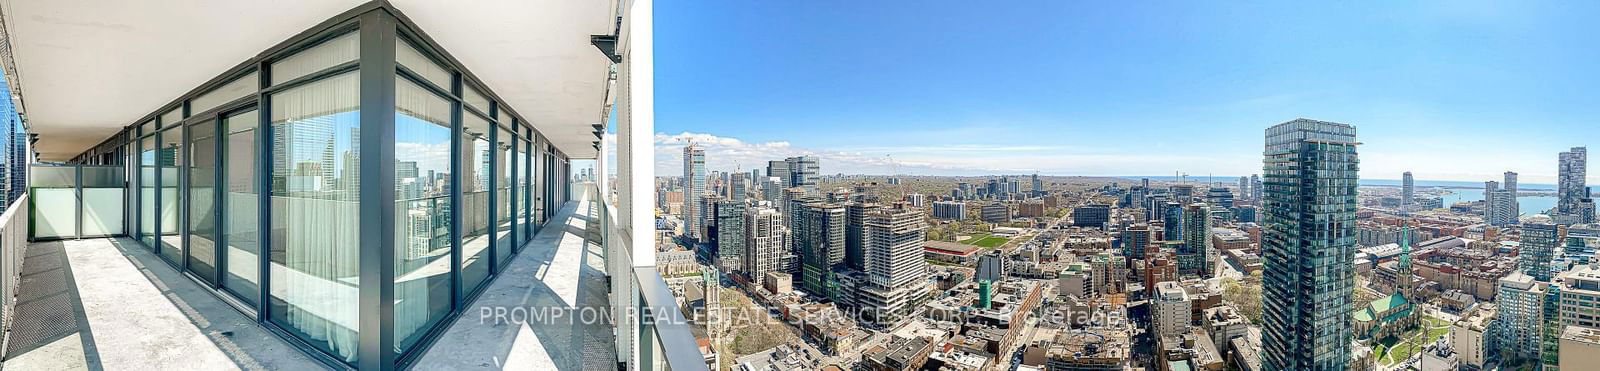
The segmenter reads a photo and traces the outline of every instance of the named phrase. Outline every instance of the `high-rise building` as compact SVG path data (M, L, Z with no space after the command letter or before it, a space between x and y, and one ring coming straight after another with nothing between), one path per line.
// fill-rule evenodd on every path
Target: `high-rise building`
M1074 208L1073 215L1073 225L1085 227L1103 228L1105 224L1110 221L1111 211L1110 205L1104 204L1092 204Z
M1518 271L1501 278L1498 282L1495 303L1498 311L1495 320L1494 331L1497 335L1502 362L1509 363L1519 360L1535 360L1539 358L1542 337L1543 319L1544 285L1536 281L1530 276Z
M1143 260L1150 256L1148 249L1150 245L1151 230L1148 224L1141 223L1132 225L1123 231L1120 236L1123 249L1123 255L1132 260Z
M774 176L764 177L760 187L762 193L761 198L774 204L777 209L782 210L783 207L782 202L783 191L786 187L784 183L780 178Z
M846 205L846 240L845 245L846 265L852 269L860 271L865 271L865 224L868 213L874 210L881 209L882 205L874 203L853 202Z
M789 183L791 176L790 166L788 160L772 160L768 162L766 171L768 177L776 177L784 182L783 187L784 188L792 187Z
M1518 270L1540 282L1548 282L1553 274L1551 266L1555 251L1561 245L1560 232L1557 226L1551 222L1550 218L1541 215L1530 219L1528 223L1523 225L1517 265Z
M998 202L985 205L980 208L980 219L986 222L993 223L1000 223L1009 222L1012 218L1011 212L1007 205Z
M790 177L790 187L802 187L814 189L817 187L817 181L820 174L820 170L818 159L813 156L799 156L785 159Z
M749 198L749 185L750 181L746 177L750 174L740 173L730 174L729 178L728 193L730 199L741 202Z
M1252 200L1259 203L1262 200L1264 187L1261 178L1257 175L1251 175L1251 181L1252 185L1251 188L1252 192L1251 197Z
M1484 222L1491 225L1500 226L1513 224L1517 223L1517 216L1514 212L1517 200L1509 190L1500 187L1500 183L1493 181L1485 182Z
M741 258L746 250L745 244L747 241L745 221L746 217L746 202L741 200L721 199L714 203L714 221L716 228L717 257L716 262L718 268L724 272L730 273L743 268Z
M1350 325L1353 306L1355 238L1359 162L1355 127L1346 124L1305 119L1297 119L1268 128L1265 133L1264 183L1262 248L1263 274L1263 325L1261 364L1267 370L1341 370L1347 368L1351 358L1352 329Z
M1561 152L1558 156L1558 166L1557 213L1563 215L1576 215L1581 213L1578 203L1585 197L1586 189L1586 170L1587 156L1586 147L1573 147L1567 152Z
M1203 203L1195 203L1188 206L1184 212L1184 228L1182 249L1178 252L1179 274L1184 275L1195 275L1205 278L1213 278L1216 259L1216 253L1213 247L1211 225L1211 214L1209 206Z
M1164 232L1163 241L1182 241L1184 228L1183 217L1183 208L1181 204L1177 202L1169 202L1164 203L1161 213L1164 224Z
M1250 199L1251 195L1253 194L1250 189L1250 184L1249 177L1244 176L1240 176L1238 180L1238 197L1246 199Z
M915 207L925 207L927 200L927 196L922 194L915 193L905 195L904 201L910 203L910 206Z
M1233 192L1225 187L1218 186L1209 188L1205 196L1205 202L1209 204L1218 206L1224 208L1231 208L1235 206Z
M1408 209L1414 202L1414 181L1413 174L1409 171L1403 173L1402 186L1402 209Z
M1156 283L1154 299L1151 301L1152 323L1155 338L1166 336L1188 333L1192 317L1191 303L1184 288L1178 282L1166 281Z
M785 245L787 228L783 224L782 214L774 208L764 204L758 204L747 209L745 217L745 251L743 255L744 273L753 281L763 280L767 273L782 271L781 260L785 252Z
M702 208L703 203L701 199L706 192L706 179L705 156L704 150L692 143L683 149L683 164L685 232L691 239L698 240L705 239L703 220L708 210Z
M1504 172L1504 188L1507 192L1510 198L1509 205L1509 214L1513 224L1521 214L1520 207L1518 200L1519 195L1518 186L1518 173L1509 171Z
M1039 176L1036 173L1031 176L1031 189L1032 193L1036 196L1044 194L1044 188L1043 183Z
M933 203L933 218L952 220L962 220L966 219L966 214L965 203L957 201L938 201Z
M867 278L858 290L859 296L853 300L864 308L863 318L868 323L880 328L888 328L905 319L917 303L928 292L927 268L922 246L925 237L926 227L922 213L901 203L887 208L877 208L868 213L865 220L867 254L865 271Z
M795 251L802 257L802 289L814 295L832 297L835 292L828 286L834 269L845 262L846 228L846 211L844 207L836 204L817 202L803 203L799 208L799 227L794 230Z

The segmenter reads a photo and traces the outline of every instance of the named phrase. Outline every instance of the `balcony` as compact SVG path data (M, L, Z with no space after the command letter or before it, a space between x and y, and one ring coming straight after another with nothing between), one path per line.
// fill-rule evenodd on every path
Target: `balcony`
M14 309L7 309L10 335L1 365L23 369L163 369L178 368L225 369L337 369L314 358L313 353L258 322L230 296L172 264L136 240L120 236L27 242L19 237L29 226L17 213L41 219L32 199L23 197L7 212L0 227L7 256L23 256L21 263L4 270L19 279L5 293L15 293ZM411 367L422 369L610 369L629 358L618 357L618 350L636 351L639 369L706 369L703 359L669 289L653 267L632 267L622 235L627 234L610 221L615 209L593 196L597 189L587 185L537 234L526 248L462 311ZM629 282L613 292L606 282Z
M34 138L17 146L27 159L42 162L30 190L0 221L0 297L9 339L1 363L26 369L311 368L380 370L409 368L704 369L673 298L653 269L653 247L621 226L648 222L649 210L612 206L598 185L574 180L576 163L588 162L605 175L607 123L616 122L619 194L649 189L648 158L652 157L650 0L585 2L531 1L445 3L440 1L284 1L272 4L188 3L165 7L36 3L1 10L9 31L36 37L0 39L13 52L0 62ZM47 14L70 14L84 22L54 23ZM624 205L653 205L649 198L622 197ZM82 45L85 39L100 47L61 49L54 45ZM115 24L127 27L85 28L84 24Z

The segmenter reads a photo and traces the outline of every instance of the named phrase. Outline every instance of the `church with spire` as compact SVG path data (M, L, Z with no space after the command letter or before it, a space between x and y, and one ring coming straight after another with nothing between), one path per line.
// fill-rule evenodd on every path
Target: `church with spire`
M1395 281L1392 293L1356 307L1352 316L1356 337L1360 339L1379 339L1399 334L1418 327L1420 323L1420 310L1415 309L1412 301L1416 298L1416 286L1412 269L1411 254L1410 231L1408 222L1402 222L1399 244L1401 251L1397 258Z

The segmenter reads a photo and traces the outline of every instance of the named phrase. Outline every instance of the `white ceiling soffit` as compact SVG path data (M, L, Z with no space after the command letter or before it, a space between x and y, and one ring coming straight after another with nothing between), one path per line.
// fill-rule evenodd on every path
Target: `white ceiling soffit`
M0 0L31 131L37 134L41 161L64 161L96 145L121 129L218 75L305 30L366 2L355 0L276 0L271 2L178 0L116 1L68 0L40 1ZM391 3L562 150L575 158L594 157L592 125L601 119L609 60L589 43L589 35L609 34L614 21L611 1L601 0L482 0L470 1L395 0Z

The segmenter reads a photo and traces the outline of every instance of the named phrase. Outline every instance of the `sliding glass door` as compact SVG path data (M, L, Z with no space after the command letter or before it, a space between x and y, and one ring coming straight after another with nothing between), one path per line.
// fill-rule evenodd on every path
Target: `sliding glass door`
M138 158L139 176L139 226L138 230L140 239L146 247L152 249L156 246L155 215L155 201L157 175L156 166L156 137L152 135L144 138L139 142L139 149L140 153ZM144 125L149 128L154 125Z
M497 158L496 185L496 204L495 213L497 218L495 230L497 264L503 265L508 261L513 249L513 237L512 228L514 224L512 217L513 194L511 184L511 176L514 168L513 149L516 138L510 131L501 126L496 137L496 154Z
M188 200L188 249L187 253L188 269L198 277L210 283L216 283L216 274L218 225L215 211L217 136L215 120L207 119L193 123L189 127L190 138L188 149L189 168L186 199Z
M158 250L161 256L173 264L181 266L183 261L180 232L182 211L180 207L182 199L180 196L181 168L185 166L182 154L183 142L183 128L175 123L168 128L161 131L158 139L159 145L156 162L158 163L160 176L159 182L160 192L158 196L159 206L157 211L159 215L158 226L160 230Z
M226 137L223 148L224 180L223 211L221 220L226 248L221 249L225 257L225 268L221 284L224 289L246 302L253 304L259 303L260 290L259 285L259 246L258 219L259 207L256 172L257 163L256 146L259 118L259 113L255 108L225 117L222 122Z
M395 137L396 173L395 237L394 330L396 353L402 353L414 345L451 310L451 217L449 176L453 170L451 156L451 101L403 77L397 77Z
M461 167L464 171L461 177L462 184L461 233L461 269L462 287L471 292L488 278L489 271L489 259L492 224L489 205L491 166L490 122L469 111L462 114L463 122L459 145L463 155Z
M272 179L270 214L271 223L270 318L305 341L347 361L356 361L359 277L359 202L360 198L359 91L358 72L348 72L279 91L271 95Z

